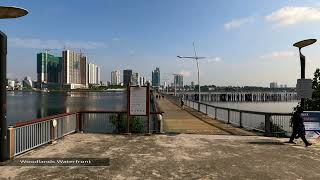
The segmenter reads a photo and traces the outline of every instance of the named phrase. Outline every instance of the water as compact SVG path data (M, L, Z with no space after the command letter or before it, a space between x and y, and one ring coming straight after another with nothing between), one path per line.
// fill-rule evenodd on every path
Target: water
M16 122L31 120L36 118L40 118L52 115L69 112L73 112L85 110L100 110L119 111L126 110L126 97L125 92L52 92L48 93L38 92L7 92L7 116L8 124L10 125Z
M266 112L285 113L289 113L293 112L293 107L295 107L298 105L298 101L278 102L279 101L275 102L205 102L214 106L223 107L236 109L253 111Z
M100 110L119 111L126 110L126 92L52 92L48 93L36 92L7 92L7 105L8 115L7 113L8 124L12 124L16 122L30 120L34 119L67 112L73 112L85 110ZM292 112L292 108L297 105L298 101L293 101L291 102L240 102L236 103L232 102L209 102L214 105L224 107L247 110L269 112Z

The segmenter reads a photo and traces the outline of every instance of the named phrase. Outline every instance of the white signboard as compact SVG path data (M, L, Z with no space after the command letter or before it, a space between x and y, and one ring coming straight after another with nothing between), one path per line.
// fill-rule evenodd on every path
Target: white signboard
M304 98L311 98L312 96L312 80L310 79L299 79L298 78L296 87L297 91L297 95L299 99Z
M130 87L130 115L147 115L147 87Z

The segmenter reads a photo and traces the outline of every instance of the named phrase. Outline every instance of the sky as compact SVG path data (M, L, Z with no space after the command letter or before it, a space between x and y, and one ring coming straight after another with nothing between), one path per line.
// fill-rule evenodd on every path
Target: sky
M61 49L68 48L78 51L82 50L88 57L90 62L100 65L102 70L100 78L104 81L110 81L110 72L116 69L122 70L129 68L151 79L151 73L157 66L161 70L161 81L173 81L172 73L180 73L184 75L184 83L189 84L197 79L196 61L179 59L175 56L194 56L193 45L194 41L198 55L207 58L200 61L200 83L222 86L269 86L270 82L276 82L293 87L300 76L300 67L297 49L292 44L303 39L314 38L318 39L320 34L320 1L312 0L243 0L239 1L229 0L89 0L34 0L30 1L8 0L2 0L0 5L25 7L29 11L28 15L19 19L0 20L0 30L8 35L8 77L21 79L27 75L36 80L36 54L50 48L52 54L61 55ZM312 78L316 68L320 68L320 41L301 50L306 57L306 78Z

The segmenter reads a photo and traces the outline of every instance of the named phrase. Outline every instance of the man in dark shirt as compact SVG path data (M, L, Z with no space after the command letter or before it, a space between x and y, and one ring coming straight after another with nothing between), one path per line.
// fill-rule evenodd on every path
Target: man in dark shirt
M289 143L295 144L293 140L300 137L303 141L304 142L306 147L312 145L312 144L307 141L305 137L305 130L303 118L301 116L302 111L303 113L303 109L299 106L296 111L293 115L291 119L291 123L293 130L292 134L290 138Z

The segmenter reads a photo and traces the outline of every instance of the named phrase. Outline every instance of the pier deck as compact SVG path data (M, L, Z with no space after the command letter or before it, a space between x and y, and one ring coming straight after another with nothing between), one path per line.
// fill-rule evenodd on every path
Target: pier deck
M283 144L286 139L282 139L254 136L207 135L190 134L139 136L109 135L103 134L84 134L78 133L69 135L53 144L39 148L22 155L17 158L110 158L110 166L102 167L50 167L46 166L40 167L20 167L0 166L0 179L10 178L15 179L134 179L320 179L320 147L316 145L306 148L302 144L294 145Z
M255 134L222 122L213 119L200 112L194 110L185 106L184 110L166 98L161 98L163 99L158 100L159 105L162 111L164 111L164 131L172 133L185 133L202 134L231 135L229 134L236 135L255 135Z

